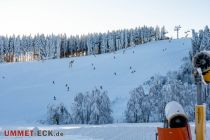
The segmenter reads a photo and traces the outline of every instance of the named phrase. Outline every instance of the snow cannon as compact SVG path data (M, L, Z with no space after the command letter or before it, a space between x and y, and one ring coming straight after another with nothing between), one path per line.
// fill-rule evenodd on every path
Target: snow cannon
M182 107L178 102L174 101L170 102L166 105L165 110L165 116L169 127L172 128L177 128L186 126L188 122L188 118Z
M201 75L202 73L203 78L206 83L210 83L210 51L202 51L198 53L194 56L193 61L194 68L198 69L198 67L201 71Z
M157 132L158 130L157 136L158 140L192 140L191 132L190 127L188 123L188 118L185 112L184 111L183 107L177 102L176 101L172 101L167 104L165 108L165 116L164 127L162 128L157 128Z

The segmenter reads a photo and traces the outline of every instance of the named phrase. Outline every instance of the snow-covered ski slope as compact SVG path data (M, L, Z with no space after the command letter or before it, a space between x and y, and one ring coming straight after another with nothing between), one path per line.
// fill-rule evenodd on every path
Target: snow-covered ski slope
M62 102L70 110L74 96L79 92L85 92L101 86L108 91L108 94L112 102L113 114L115 122L121 122L123 119L123 113L126 107L126 104L129 97L129 91L130 91L141 84L155 74L165 74L171 70L178 70L182 62L182 58L189 55L188 54L191 47L191 40L189 39L170 40L153 42L133 47L113 53L80 57L41 61L16 63L8 63L0 64L0 125L17 124L33 124L38 120L45 120L47 110L46 108L48 104L54 102L53 97L56 96L56 102ZM68 65L71 60L74 60L72 67ZM70 87L70 91L67 91L66 83ZM136 73L130 73L135 69Z

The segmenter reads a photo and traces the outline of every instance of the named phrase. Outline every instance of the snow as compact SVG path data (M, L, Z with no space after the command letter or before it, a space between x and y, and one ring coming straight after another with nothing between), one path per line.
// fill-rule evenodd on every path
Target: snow
M124 118L123 117L130 91L138 86L147 80L152 76L156 74L165 74L171 70L178 70L182 62L182 58L188 55L189 51L191 48L191 39L179 39L170 41L168 40L152 42L146 44L140 45L126 49L124 54L123 49L114 53L104 54L93 56L94 55L88 56L51 60L30 62L8 63L0 64L0 126L31 124L36 124L38 120L46 120L47 104L55 102L59 103L62 102L70 111L74 97L79 92L86 92L102 85L104 89L108 91L108 94L112 102L113 114L115 122L122 122ZM69 68L69 61L74 60L73 66ZM66 84L70 86L70 91L67 90ZM56 101L52 100L55 95L56 97ZM132 70L136 71L135 73L131 73ZM130 65L133 68L130 71ZM97 68L94 71L93 67Z
M23 140L21 139L28 140L37 140L35 139L44 140L95 140L137 140L135 139L144 140L155 140L155 135L157 131L157 127L162 127L163 123L146 123L128 124L121 124L97 125L69 125L55 126L57 125L51 126L39 126L37 127L41 130L54 130L65 133L64 134L64 136L60 136L54 137L50 136L40 137L36 136L28 137L5 137L1 135L0 134L0 138L14 140L12 139L19 140ZM195 140L195 134L194 125L195 124L191 123L191 132L193 139L194 140ZM34 127L29 126L26 126L22 127L13 127L13 129L31 129ZM206 132L210 131L210 123L207 123L207 128ZM4 127L3 130L8 130L8 128L8 127ZM207 136L206 139L210 138L207 132ZM9 127L9 129L11 129L11 127Z

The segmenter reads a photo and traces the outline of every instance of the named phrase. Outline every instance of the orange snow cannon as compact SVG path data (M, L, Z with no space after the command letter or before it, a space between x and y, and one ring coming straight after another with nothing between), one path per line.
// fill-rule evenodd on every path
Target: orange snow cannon
M167 104L165 108L165 113L166 119L165 117L164 127L162 128L158 127L157 130L157 136L158 140L192 140L191 132L190 127L190 126L188 123L188 118L185 113L182 107L178 102L172 101Z

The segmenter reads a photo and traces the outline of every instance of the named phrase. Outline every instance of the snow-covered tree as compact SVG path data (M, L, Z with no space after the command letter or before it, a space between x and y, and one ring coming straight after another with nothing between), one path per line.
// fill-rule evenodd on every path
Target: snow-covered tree
M4 62L4 53L5 55L4 50L4 37L1 36L0 39L0 62Z
M155 31L155 40L160 40L161 39L161 35L159 26L156 26Z
M86 118L85 117L85 113L86 109L85 104L85 97L82 93L78 93L74 99L73 107L72 109L73 111L74 123L79 124L83 124L86 122L84 121L88 119Z
M160 39L162 40L166 39L166 35L167 33L164 25L161 29Z
M111 103L106 91L102 91L96 88L97 89L92 90L91 93L88 92L84 94L80 93L74 98L74 101L72 111L73 109L74 122L78 124L103 124L112 123L113 121L113 119L111 115L112 113L111 107Z
M72 119L71 116L65 106L61 103L62 104L49 104L47 108L47 123L52 124L58 124L56 125L63 124L67 124L72 123Z
M125 111L126 117L126 121L130 123L134 123L143 122L143 110L142 105L143 107L143 102L145 95L144 90L142 86L140 86L134 89L134 90L130 92L130 98L127 104L127 110Z
M88 123L93 124L103 124L112 123L113 121L113 119L111 115L112 112L111 107L111 103L109 97L108 97L106 92L104 91L98 90L100 89L95 89L94 91L93 89L90 98L91 96L91 109L90 122Z

